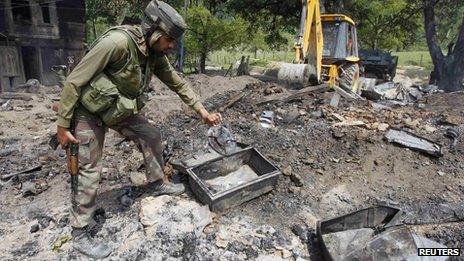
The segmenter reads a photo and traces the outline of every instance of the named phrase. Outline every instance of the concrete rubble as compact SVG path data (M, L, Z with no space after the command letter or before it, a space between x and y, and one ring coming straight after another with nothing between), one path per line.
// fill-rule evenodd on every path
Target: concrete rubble
M362 96L370 100L376 101L381 100L389 101L393 102L397 104L404 105L414 103L423 99L427 95L439 92L438 87L434 85L418 85L414 84L408 77L406 81L398 82L393 82L391 81L382 83L377 85L373 79L363 78L361 82L360 91Z
M114 250L108 260L320 260L323 256L317 237L317 222L379 204L401 209L407 213L401 222L409 224L410 233L446 246L464 249L464 205L464 191L463 92L449 93L436 92L432 86L415 87L406 81L401 88L383 88L378 94L383 98L390 91L395 100L348 99L342 95L334 101L334 92L326 88L295 91L284 85L263 82L250 76L228 78L220 76L193 75L185 77L202 97L209 111L220 110L240 150L240 144L248 144L260 152L282 172L273 190L233 208L217 212L212 211L190 190L178 197L151 197L148 191L134 186L144 184L142 157L134 143L123 140L119 134L109 130L105 142L101 187L97 201L98 209L92 224L92 233L109 244ZM51 260L59 259L70 260L83 258L71 248L69 220L69 178L64 150L51 150L48 144L50 135L54 133L56 117L50 106L58 99L60 88L40 86L37 92L27 94L31 99L0 98L0 176L11 175L41 165L41 169L0 180L0 248L2 259ZM167 148L169 179L189 185L189 177L172 168L182 159L188 164L196 164L222 155L208 147L208 126L198 124L198 118L166 87L154 80L152 84L151 100L142 112L152 123L160 128ZM440 145L442 157L435 157L392 144L384 138L390 130L401 130ZM263 128L260 118L265 111L273 113L272 128ZM194 152L204 152L203 156L186 158ZM216 141L228 141L218 134Z
M174 237L178 237L183 234L193 233L196 237L202 234L204 228L211 223L214 215L208 208L188 199L179 199L168 196L160 196L158 197L146 197L141 202L140 213L139 215L141 223L144 227L146 235L150 237L156 236L157 233L166 233L166 234Z

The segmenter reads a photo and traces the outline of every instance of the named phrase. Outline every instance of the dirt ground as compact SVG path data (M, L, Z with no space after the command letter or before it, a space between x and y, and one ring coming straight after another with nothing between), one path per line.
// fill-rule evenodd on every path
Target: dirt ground
M342 99L337 109L329 105L333 92L310 94L294 101L259 104L261 100L282 94L269 94L271 89L289 93L287 86L263 81L250 76L229 78L220 76L193 75L185 77L200 95L208 109L215 110L231 97L245 91L250 93L222 114L239 142L254 146L283 172L274 190L267 194L221 213L210 213L212 221L199 229L188 229L192 223L179 215L176 206L196 212L202 207L190 190L178 197L151 198L149 193L133 186L132 182L143 172L142 157L134 143L127 141L110 129L105 140L103 177L92 231L114 249L108 260L321 260L320 248L315 237L316 222L378 204L396 207L403 211L402 221L418 234L450 247L464 248L464 92L432 94L409 106L382 105L369 101L349 101ZM70 189L64 150L53 151L48 145L49 135L54 134L56 117L50 106L59 95L59 89L44 87L28 101L0 99L0 174L5 175L38 166L40 169L1 182L0 199L0 255L2 260L80 260L85 258L71 248L69 223ZM171 159L178 159L205 147L207 126L195 124L198 119L180 100L176 95L158 82L153 80L152 98L142 113L161 129ZM442 145L443 157L435 157L392 144L384 139L387 128L406 129ZM275 112L275 127L263 129L258 118L266 109ZM450 139L444 135L448 128L454 128L460 135L454 150L449 149ZM187 178L182 174L175 174L173 180L188 185ZM147 217L140 213L149 211L152 216Z

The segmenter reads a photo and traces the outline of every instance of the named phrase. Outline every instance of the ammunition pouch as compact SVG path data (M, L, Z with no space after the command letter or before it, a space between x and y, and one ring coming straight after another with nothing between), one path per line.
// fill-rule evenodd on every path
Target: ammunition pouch
M106 111L114 102L119 96L119 92L116 85L104 74L106 73L100 73L91 81L89 85L83 88L81 95L80 102L89 112L94 113L98 113Z
M120 95L117 99L111 106L109 109L99 115L104 123L109 126L116 124L130 116L134 114L138 111L137 108L136 99L129 99L124 96Z
M88 86L85 87L82 92L80 102L89 112L97 114L106 125L111 126L118 123L123 120L132 115L138 113L139 110L142 109L148 99L147 93L143 93L134 99L131 99L121 94L118 90L117 86L102 72L93 79Z

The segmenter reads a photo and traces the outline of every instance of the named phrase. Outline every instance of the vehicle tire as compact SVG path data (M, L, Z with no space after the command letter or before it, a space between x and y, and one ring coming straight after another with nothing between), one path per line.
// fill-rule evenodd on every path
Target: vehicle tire
M339 86L342 88L356 93L357 91L357 85L359 78L360 69L359 68L359 64L355 63L347 63L339 67L340 70L339 75Z

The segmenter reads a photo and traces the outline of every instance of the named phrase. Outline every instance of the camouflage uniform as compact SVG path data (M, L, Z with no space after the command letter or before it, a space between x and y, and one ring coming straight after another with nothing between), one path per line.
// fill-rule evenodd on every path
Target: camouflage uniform
M135 142L143 154L146 168L147 181L153 182L163 178L162 166L163 166L161 138L160 130L148 123L146 119L136 113L110 126L106 126L98 114L89 112L81 103L81 89L88 88L88 84L101 72L112 74L110 69L125 66L131 58L130 45L135 43L138 55L137 59L142 69L145 63L149 63L150 71L154 74L172 90L176 92L184 102L198 112L203 108L198 98L185 81L180 78L169 63L168 59L164 55L152 57L146 49L146 44L139 26L127 26L107 32L102 38L98 39L92 48L66 79L60 101L57 125L69 128L71 120L75 119L75 136L80 141L79 150L79 172L77 183L72 190L71 225L76 228L88 226L94 211L98 186L101 179L102 162L101 163L105 132L108 127L116 131ZM122 30L130 33L130 38L121 33ZM153 63L148 62L153 58Z

